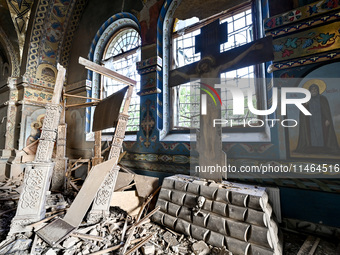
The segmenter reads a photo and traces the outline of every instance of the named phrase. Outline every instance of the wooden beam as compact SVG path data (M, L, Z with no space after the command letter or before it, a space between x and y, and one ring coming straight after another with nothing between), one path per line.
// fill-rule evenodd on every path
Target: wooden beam
M102 66L92 62L84 58L80 57L79 58L79 64L84 65L86 69L90 70L103 75L112 79L114 79L120 82L122 82L128 85L136 85L137 82L127 77L116 72L106 68Z
M313 255L315 252L317 248L320 241L320 238L317 238L314 243L311 249L308 254L309 255Z
M98 102L86 102L88 103L75 104L66 106L65 108L67 109L71 108L74 109L78 108L89 107L98 105Z
M304 255L309 253L310 248L315 240L315 237L314 237L310 235L310 236L307 237L307 238L301 247L297 254L298 255Z
M85 99L94 100L101 101L101 99L88 97L83 96L75 95L64 93L63 95L67 97L81 98Z

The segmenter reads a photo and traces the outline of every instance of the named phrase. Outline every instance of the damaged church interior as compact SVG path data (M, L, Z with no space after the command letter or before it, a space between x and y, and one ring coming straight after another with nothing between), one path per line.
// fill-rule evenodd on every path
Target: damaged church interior
M0 254L120 254L269 255L290 254L307 255L340 254L340 0L115 0L0 0Z

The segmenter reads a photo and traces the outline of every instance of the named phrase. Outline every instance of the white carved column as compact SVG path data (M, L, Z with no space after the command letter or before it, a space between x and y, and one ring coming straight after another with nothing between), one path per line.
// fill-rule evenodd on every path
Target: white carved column
M31 230L25 227L26 225L40 220L45 217L46 208L45 210L46 194L49 188L54 164L52 161L52 155L55 141L62 108L60 104L61 91L62 91L66 71L62 66L58 65L58 74L51 103L46 106L46 111L45 118L43 123L42 132L34 161L30 164L25 171L23 190L20 197L16 214L12 221L10 232L10 234Z
M54 171L53 170L52 179L51 190L56 191L60 191L64 188L65 176L65 172L67 168L67 163L68 159L65 157L66 153L66 141L67 125L65 122L65 110L63 110L60 119L60 123L58 127L58 133L57 144L56 155Z
M118 174L120 168L117 166L112 169L106 177L100 188L97 193L92 206L91 210L88 215L88 222L97 222L102 218L109 215L109 211L111 200L112 195L114 191L115 186ZM118 118L118 122L115 133L112 143L109 158L110 159L117 156L117 160L121 152L121 148L125 135L126 126L128 121L129 115L121 113Z

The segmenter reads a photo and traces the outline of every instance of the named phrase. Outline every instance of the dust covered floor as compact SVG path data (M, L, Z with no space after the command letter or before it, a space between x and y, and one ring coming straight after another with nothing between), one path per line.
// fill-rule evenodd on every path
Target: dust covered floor
M119 254L121 251L131 228L135 222L126 212L117 207L111 207L110 211L110 215L97 224L87 224L86 221L70 236L62 242L56 247L52 248L33 232L21 234L17 234L11 237L7 236L10 226L11 220L14 216L21 189L22 176L12 179L1 180L0 186L0 254L45 254L49 255L62 254L74 255L89 254ZM127 254L201 254L214 254L218 255L231 254L228 250L210 246L205 243L175 232L152 222L147 218L141 226L136 229L131 240L131 244L127 249ZM55 215L62 218L65 211L72 201L75 195L71 193L64 196L60 194L54 194L50 195L47 203L47 217ZM306 234L283 231L284 240L284 254L291 255L296 255L299 251L306 240L307 236ZM323 237L320 237L320 241L313 255L337 255L338 241ZM41 228L53 219L49 221L42 222L35 225L34 230Z

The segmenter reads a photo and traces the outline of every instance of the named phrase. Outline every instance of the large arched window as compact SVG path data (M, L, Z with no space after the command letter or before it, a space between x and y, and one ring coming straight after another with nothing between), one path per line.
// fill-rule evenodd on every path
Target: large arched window
M102 63L108 68L132 79L137 81L131 100L129 111L129 119L127 127L127 131L138 131L139 127L140 100L136 93L140 90L140 77L137 72L136 67L136 63L140 57L139 48L141 44L141 39L137 30L133 28L128 27L122 29L113 35L107 46L103 55ZM102 96L104 98L121 89L127 85L121 83L118 81L103 77L102 84Z
M127 129L128 132L136 132L139 128L139 118L140 100L136 93L140 90L140 77L136 71L136 63L140 57L140 47L141 43L140 32L140 26L136 17L129 13L123 12L111 16L98 30L92 42L88 58L91 61L100 65L104 65L105 67L137 81L137 85L135 86L129 110L129 119ZM105 77L95 72L88 71L88 78L91 82L91 89L88 93L88 96L94 98L104 98L126 86L116 81ZM93 109L87 108L86 115L87 122L86 129L88 140L94 140L94 134L91 130L91 124L93 120ZM111 135L114 129L106 129L101 133ZM136 139L131 137L128 139Z

